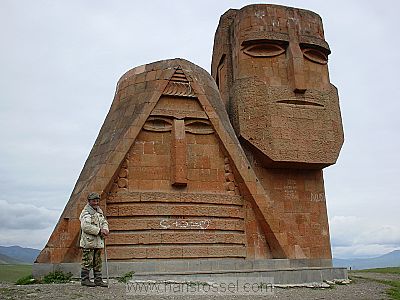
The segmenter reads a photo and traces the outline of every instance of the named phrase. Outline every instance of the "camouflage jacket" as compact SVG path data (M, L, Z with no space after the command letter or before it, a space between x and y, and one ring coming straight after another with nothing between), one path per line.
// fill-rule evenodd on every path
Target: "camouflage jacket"
M87 204L82 211L80 215L81 229L80 247L85 248L104 248L104 243L103 239L100 234L100 229L108 229L108 223L100 208L97 209L97 211L88 204Z

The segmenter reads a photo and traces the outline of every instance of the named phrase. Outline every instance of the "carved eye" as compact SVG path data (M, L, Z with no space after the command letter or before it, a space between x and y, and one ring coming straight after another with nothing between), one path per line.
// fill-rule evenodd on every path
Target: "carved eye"
M210 134L214 132L213 128L208 120L185 120L185 130L188 132L195 134Z
M285 48L281 45L275 43L269 42L264 42L260 43L248 46L243 49L244 53L250 56L257 57L273 57L281 54L285 52Z
M164 132L171 131L172 127L172 122L171 120L167 118L157 117L150 117L145 123L143 127L143 129L150 131Z
M327 54L320 50L313 48L306 48L302 49L304 57L305 57L309 60L319 64L327 64L328 60L328 58Z

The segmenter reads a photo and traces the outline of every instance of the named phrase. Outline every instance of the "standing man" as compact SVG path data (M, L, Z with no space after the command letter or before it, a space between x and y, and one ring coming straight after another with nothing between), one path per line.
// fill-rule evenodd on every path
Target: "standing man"
M85 206L80 215L81 229L80 247L82 248L81 281L81 285L92 287L96 286L107 287L107 283L103 282L101 270L102 268L102 262L101 253L104 246L104 239L109 233L108 223L99 206L100 196L98 193L91 192L88 197L88 204ZM89 278L89 272L93 267L94 279L94 284Z

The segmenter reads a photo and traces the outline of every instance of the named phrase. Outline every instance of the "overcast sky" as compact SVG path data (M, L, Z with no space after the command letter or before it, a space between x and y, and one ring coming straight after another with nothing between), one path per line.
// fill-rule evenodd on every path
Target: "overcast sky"
M254 2L213 0L191 1L58 1L0 0L0 151L0 245L17 245L42 249L47 241L68 199L112 102L117 80L127 70L139 65L159 60L179 57L187 59L209 71L214 34L221 14L230 8L238 8ZM267 2L308 9L319 13L323 20L326 39L332 50L329 63L331 82L338 87L346 140L337 164L325 169L325 182L333 252L336 258L376 256L400 248L400 199L397 182L400 178L399 148L400 112L399 52L398 13L400 6L398 1L348 1L276 1Z

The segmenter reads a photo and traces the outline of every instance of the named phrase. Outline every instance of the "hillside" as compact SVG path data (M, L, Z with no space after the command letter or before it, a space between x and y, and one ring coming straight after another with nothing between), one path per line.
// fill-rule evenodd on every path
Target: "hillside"
M6 255L2 254L0 254L0 264L22 264L25 262L20 261Z
M17 262L6 262L9 263L33 263L40 251L41 250L30 248L25 248L18 246L0 246L0 255L2 255L0 258L0 263L4 265L3 259L6 261L13 260Z
M378 257L373 258L359 259L341 259L333 258L333 265L336 267L350 267L354 270L368 269L371 268L394 267L400 267L400 250L396 250Z

